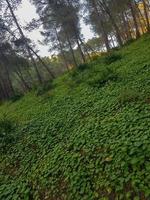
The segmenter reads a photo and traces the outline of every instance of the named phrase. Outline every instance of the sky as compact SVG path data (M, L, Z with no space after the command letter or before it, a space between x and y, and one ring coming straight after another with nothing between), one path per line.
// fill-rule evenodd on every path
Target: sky
M38 18L38 16L36 12L35 6L31 4L29 0L22 0L22 4L19 7L17 11L15 11L18 19L22 26L23 26L30 22L34 18ZM41 36L40 31L42 31L42 28L38 29L26 34L31 40L33 40L37 47L40 51L39 50L39 55L43 56L41 57L48 56L51 54L48 51L48 46L44 46L38 43L40 42L37 41L42 41L43 37ZM94 36L93 35L93 34L91 30L90 31L90 27L84 24L83 21L81 21L82 33L83 34L86 41Z

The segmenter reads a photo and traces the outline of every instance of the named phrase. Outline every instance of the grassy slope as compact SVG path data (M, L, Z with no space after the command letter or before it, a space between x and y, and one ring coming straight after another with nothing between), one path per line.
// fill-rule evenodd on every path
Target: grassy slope
M104 57L88 65L88 68L80 72L72 72L70 76L67 74L55 81L53 90L38 98L34 93L30 93L20 100L14 103L7 103L0 107L0 118L4 118L7 127L7 121L12 123L12 127L8 127L9 131L5 130L11 139L5 147L5 153L1 151L0 164L1 175L0 200L39 199L53 199L57 200L68 199L74 200L119 199L150 199L150 36L147 35L116 53L122 54L122 59L106 66Z

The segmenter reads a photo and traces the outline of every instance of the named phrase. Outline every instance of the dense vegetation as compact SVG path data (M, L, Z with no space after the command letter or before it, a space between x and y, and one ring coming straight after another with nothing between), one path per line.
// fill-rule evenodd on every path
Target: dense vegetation
M0 169L1 173L0 200L38 199L77 200L81 199L86 200L129 199L140 200L150 199L150 93L150 36L146 35L129 45L125 46L120 50L115 50L111 53L92 62L85 64L55 80L50 85L50 89L46 88L45 92L41 88L35 91L29 93L20 100L13 102L8 102L0 106L0 146L1 156Z
M1 0L0 3L0 100L6 100L26 93L30 91L35 87L42 86L49 80L52 80L65 71L68 71L74 67L76 67L80 64L85 63L92 59L92 55L96 55L101 52L108 52L115 47L120 47L129 42L140 37L146 33L150 33L150 0L41 0ZM32 18L26 24L22 24L22 16L18 16L17 12L24 2L26 3L30 2L36 8L37 18ZM38 42L46 45L50 52L51 60L49 57L41 58L40 53L37 47L38 41L34 45L33 37L31 40L31 31L36 29L42 34L43 40ZM88 41L86 40L88 33L83 34L84 26L86 27L87 23L95 35ZM28 13L28 9L24 12Z

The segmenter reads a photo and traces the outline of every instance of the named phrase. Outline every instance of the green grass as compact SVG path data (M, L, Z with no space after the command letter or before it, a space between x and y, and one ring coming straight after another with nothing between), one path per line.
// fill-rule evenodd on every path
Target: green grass
M145 35L144 37L123 48L117 52L117 56L107 58L103 57L65 75L55 80L52 86L52 89L44 93L40 91L41 96L37 95L37 92L32 92L15 102L8 102L0 106L0 143L1 147L0 166L0 199L3 200L33 200L112 200L129 200L143 200L150 199L150 35Z

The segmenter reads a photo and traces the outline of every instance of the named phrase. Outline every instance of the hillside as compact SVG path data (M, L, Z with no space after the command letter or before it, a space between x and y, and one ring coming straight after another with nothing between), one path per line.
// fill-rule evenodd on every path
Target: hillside
M85 65L81 65L78 69L66 74L55 80L48 91L39 96L40 91L33 91L15 102L8 102L0 106L0 146L1 144L0 169L1 173L0 180L0 200L16 199L51 200L109 200L126 199L143 200L150 199L150 36L146 35L138 40L124 47L120 50L116 50L109 56L104 56L96 60Z

